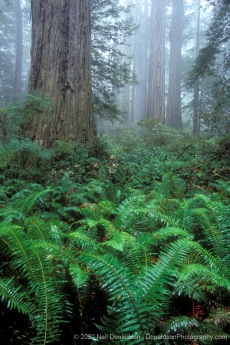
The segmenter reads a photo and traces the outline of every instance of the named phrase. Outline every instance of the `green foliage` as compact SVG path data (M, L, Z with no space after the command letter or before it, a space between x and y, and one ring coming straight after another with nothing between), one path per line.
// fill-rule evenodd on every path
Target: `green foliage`
M37 118L44 117L48 110L50 106L50 102L35 95L31 94L26 94L20 101L16 101L7 106L8 107L1 108L0 114L1 118L1 140L4 144L14 139L21 140L26 139L24 134L30 126L32 118Z
M20 227L1 223L1 249L11 260L11 270L18 277L14 281L18 283L23 282L24 295L20 292L21 286L14 291L14 294L19 301L22 300L21 305L28 300L31 305L29 309L24 307L24 312L26 312L30 318L32 323L37 331L37 335L34 339L35 343L49 343L54 339L58 339L59 332L58 327L63 318L63 309L67 306L64 302L64 296L60 288L64 281L62 275L58 272L53 264L48 252L40 250L40 241L36 241L25 233ZM10 285L8 291L9 296L3 296L9 301L9 305L16 307L18 311L22 310L20 304L13 303L14 299L10 295Z
M34 142L29 139L13 139L1 147L0 152L0 158L1 162L0 165L1 179L6 181L13 178L20 179L26 179L32 181L45 182L45 178L48 171L50 171L50 164L53 153L51 150L44 149L35 142Z
M127 44L126 39L135 33L137 26L134 22L133 18L125 19L125 14L130 11L130 6L120 6L116 0L93 0L91 6L92 16L91 20L92 28L92 75L94 111L97 116L104 119L117 119L121 114L118 104L118 96L124 86L136 82L135 77L131 71L130 64L124 61L124 57L129 58L124 55L121 50L122 46Z
M189 132L183 131L179 131L172 128L159 122L154 118L150 118L146 120L139 120L138 125L144 128L145 132L144 134L146 143L148 147L162 146L166 146L170 151L175 151L185 144L186 139L190 141L190 144L193 140L192 133L188 131Z
M212 19L206 34L206 44L200 50L193 68L189 74L188 83L189 87L193 86L197 81L202 80L202 91L203 95L199 101L200 103L200 109L201 121L208 130L225 136L229 130L229 82L230 80L228 76L230 67L229 60L229 50L228 46L230 37L227 28L230 14L228 1L213 1L211 5L214 5Z
M14 340L16 345L32 341L37 344L74 342L73 335L88 334L93 344L148 344L153 342L157 344L177 344L176 340L160 338L160 334L171 336L178 334L195 336L208 334L229 335L229 239L228 164L225 143L212 140L194 140L188 149L190 135L182 139L178 133L178 146L167 150L169 142L160 143L158 147L147 148L145 142L131 151L122 149L124 142L119 142L110 156L109 149L99 140L93 149L80 149L59 143L50 158L48 150L43 152L51 168L46 167L44 180L38 181L25 174L17 174L22 179L2 177L0 215L0 292L2 308L12 315L11 321L6 319L6 329L18 329L21 340ZM211 344L209 339L197 339L197 344ZM19 144L10 147L9 152L21 150ZM220 170L220 163L225 162L225 171ZM148 338L148 334L159 336L153 340ZM7 342L5 335L1 332L1 339ZM27 338L21 338L25 328ZM25 142L26 149L33 143ZM7 172L2 163L2 174ZM110 338L106 334L112 334L114 339ZM23 326L18 323L23 319ZM99 338L92 335L100 334Z
M14 8L13 4L6 1L1 0L0 5L0 39L1 51L0 68L1 90L0 103L0 107L5 106L7 102L12 101L12 88L14 77L14 51L12 51L12 46L14 46L15 33L14 20Z

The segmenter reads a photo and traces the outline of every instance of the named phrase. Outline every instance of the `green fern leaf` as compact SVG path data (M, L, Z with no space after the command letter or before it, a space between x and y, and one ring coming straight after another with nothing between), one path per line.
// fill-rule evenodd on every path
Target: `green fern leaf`
M30 315L33 312L34 306L29 302L25 292L20 291L20 285L19 287L15 287L13 281L14 283L14 278L12 277L12 278L7 280L5 279L0 278L0 294L2 301L6 301L7 303L7 307L11 308L10 309L14 308L18 310L20 312L24 314Z

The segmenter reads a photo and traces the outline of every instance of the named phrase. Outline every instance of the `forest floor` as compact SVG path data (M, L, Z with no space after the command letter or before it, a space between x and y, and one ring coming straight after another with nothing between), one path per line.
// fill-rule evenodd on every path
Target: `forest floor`
M209 138L205 135L195 139L190 132L175 131L160 125L147 130L143 136L143 129L119 127L96 141L94 148L77 149L60 142L54 152L42 150L29 141L13 141L1 148L0 180L1 255L0 293L2 297L0 320L0 334L1 344L29 344L33 340L38 344L76 344L80 343L121 344L119 336L124 336L123 344L225 344L229 340L230 282L230 203L230 142L228 138ZM149 334L158 337L153 341ZM131 339L124 338L131 333ZM176 339L176 333L182 336Z

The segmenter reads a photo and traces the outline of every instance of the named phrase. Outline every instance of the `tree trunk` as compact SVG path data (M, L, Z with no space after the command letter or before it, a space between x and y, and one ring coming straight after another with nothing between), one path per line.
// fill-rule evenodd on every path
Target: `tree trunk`
M150 118L155 118L159 120L164 123L165 121L165 31L166 11L166 7L165 0L152 0L151 15L151 26L150 49L149 69L148 90L147 117Z
M121 110L123 113L123 117L125 125L130 123L131 101L131 88L130 84L126 84L123 89L121 97ZM124 62L128 64L132 63L131 62L130 56L132 55L131 51L132 43L132 38L133 37L129 36L126 41L126 44L123 49L124 58ZM126 4L124 5L128 6L133 4L133 0L127 0ZM126 13L126 17L125 19L127 20L131 18L131 14L132 13L128 12Z
M200 130L200 124L199 105L199 79L198 79L195 84L194 87L194 94L193 107L194 111L193 118L193 132L195 135L199 134ZM200 47L200 0L197 0L197 21L196 40L196 56L198 55Z
M29 92L51 100L52 107L45 117L38 119L28 119L28 127L26 130L30 138L47 147L52 147L56 140L63 140L69 142L78 141L81 145L85 146L93 143L95 132L95 127L92 106L92 100L90 48L90 0L31 0L32 30L31 65L29 83Z
M143 36L142 63L142 69L141 88L141 114L140 118L143 120L146 119L147 109L147 104L148 84L148 64L149 60L148 56L149 40L148 31L149 33L149 26L148 5L148 0L145 0L143 6L144 4L144 16L143 14L144 19L142 25L142 30L145 36L144 38Z
M138 85L133 83L131 86L131 95L130 114L130 123L135 123L136 119L137 121L138 102L138 98L140 98L138 94ZM138 48L137 35L134 35L132 38L132 47L134 52L132 62L132 72L137 76L137 80L138 78L138 52ZM138 15L139 13L138 8L140 11L140 9L137 3L135 7L136 10L135 13L135 18L134 16L135 23L138 23L139 20Z
M15 0L15 7L16 27L16 54L15 69L14 86L13 88L15 97L21 93L22 79L21 81L22 69L22 21L21 4L20 0Z
M136 85L132 84L131 89L131 96L130 113L130 121L128 122L133 123L135 123L136 118L135 114L136 116L136 106L135 108L136 102L136 96L137 98L136 91ZM136 68L135 63L136 58L134 58L134 72Z
M183 21L183 0L173 0L172 11L172 15L170 37L170 52L169 75L168 100L167 105L167 123L171 126L177 129L182 129L181 101L181 51L182 43Z

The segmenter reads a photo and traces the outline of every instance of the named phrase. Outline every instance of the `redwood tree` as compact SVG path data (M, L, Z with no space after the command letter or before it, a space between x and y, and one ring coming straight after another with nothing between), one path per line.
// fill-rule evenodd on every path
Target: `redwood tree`
M147 107L148 87L148 61L149 63L148 54L149 40L147 34L149 30L149 26L148 7L148 0L144 0L144 3L142 28L143 31L145 36L142 41L143 46L142 51L142 77L140 80L141 90L140 94L141 98L141 109L140 113L141 115L141 119L145 119L147 114Z
M152 0L151 7L151 27L150 48L149 70L148 89L147 117L156 118L162 122L165 122L165 31L166 11L166 7L165 0Z
M199 104L199 78L198 78L195 83L194 86L194 91L193 108L194 112L193 119L193 133L195 134L199 134L200 130L200 123ZM199 52L200 46L200 0L197 0L197 22L196 41L196 55L197 57Z
M92 104L91 69L91 64L90 57L91 53L90 30L90 0L31 0L32 30L31 65L29 83L29 92L49 99L51 103L51 107L45 116L34 118L27 118L27 122L22 124L25 132L30 138L47 147L52 147L56 140L63 140L69 142L77 141L83 145L92 144L95 133L95 128Z
M20 0L16 0L15 3L15 7L16 27L16 54L15 69L14 88L14 94L17 95L21 93L22 79L21 81L22 69L22 19L21 2Z
M169 75L168 100L167 103L167 123L171 126L177 129L182 129L181 101L181 55L182 43L183 21L183 0L172 0L172 11L171 28L169 36L170 40L170 52Z

